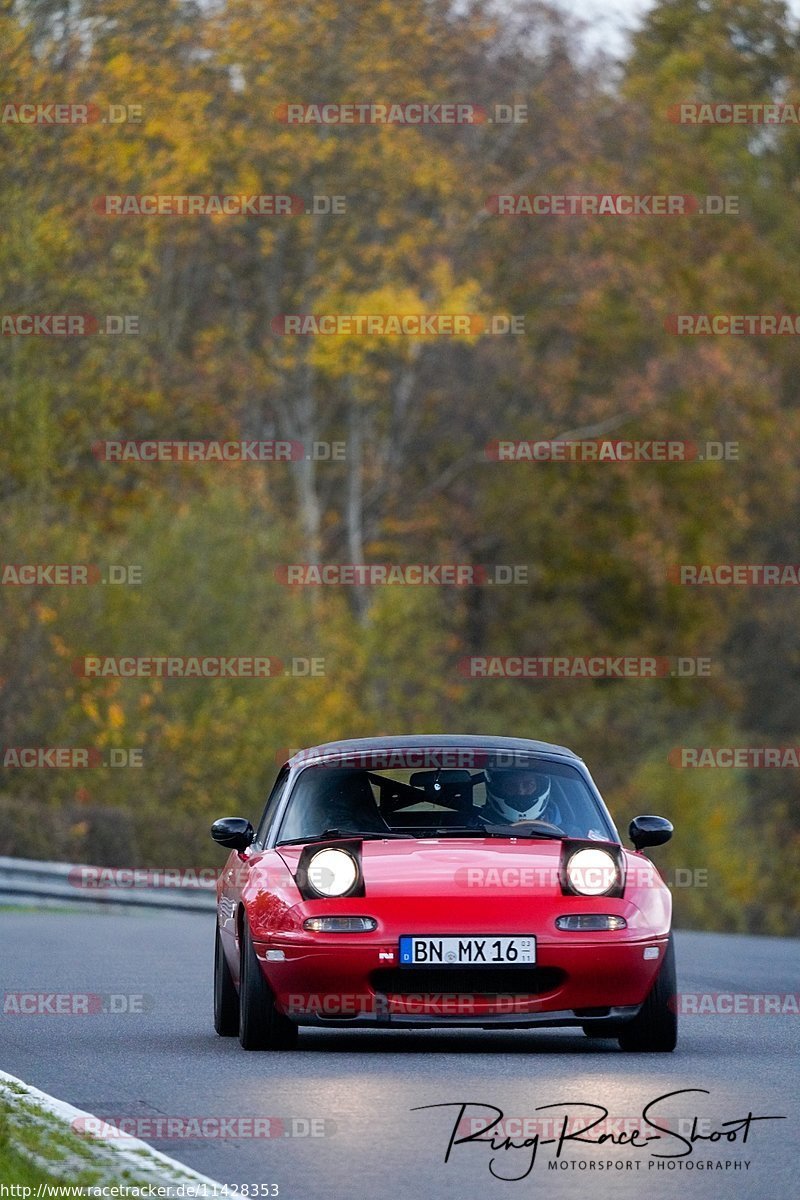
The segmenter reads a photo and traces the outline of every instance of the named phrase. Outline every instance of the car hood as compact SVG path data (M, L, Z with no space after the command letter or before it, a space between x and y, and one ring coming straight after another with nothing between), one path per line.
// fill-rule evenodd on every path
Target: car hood
M668 931L671 898L653 863L644 856L623 849L627 870L625 893L621 898L563 896L559 876L562 840L451 837L439 839L364 841L361 854L365 896L335 901L320 899L304 901L292 908L299 923L307 916L324 914L335 903L337 912L373 914L379 918L383 935L395 936L423 926L442 934L478 928L530 933L533 926L550 939L575 941L577 935L554 930L553 921L562 912L611 912L625 916L627 930L602 934L603 940L652 935L652 929ZM278 853L294 876L304 846L281 847Z
M372 899L440 895L444 893L462 898L504 892L514 889L554 895L560 894L558 872L562 842L558 840L448 837L436 839L371 841L363 841L361 856L366 895ZM291 871L295 871L303 846L279 847L279 852Z

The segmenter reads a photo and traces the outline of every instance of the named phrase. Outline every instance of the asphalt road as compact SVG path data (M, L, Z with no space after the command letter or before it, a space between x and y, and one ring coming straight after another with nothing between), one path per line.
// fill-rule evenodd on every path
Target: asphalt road
M297 1051L274 1054L244 1053L235 1039L218 1039L210 1026L213 916L188 914L87 914L0 912L0 991L145 995L144 1013L0 1015L0 1067L62 1099L103 1116L281 1117L276 1136L147 1140L198 1170L228 1184L279 1184L281 1200L358 1200L363 1197L421 1200L523 1197L695 1198L793 1196L798 1194L798 1015L684 1015L678 1050L672 1055L624 1055L613 1041L591 1040L570 1031L303 1031ZM683 993L795 994L800 986L800 941L686 933L677 939L679 987ZM510 1119L528 1119L503 1131L520 1141L538 1130L542 1139L553 1135L553 1110L536 1113L538 1106L580 1102L572 1118L592 1119L587 1103L607 1108L610 1122L587 1136L638 1128L637 1143L658 1131L637 1122L646 1103L681 1089L707 1089L665 1100L650 1113L666 1132L644 1146L567 1144L556 1161L554 1145L539 1145L532 1170L517 1182L502 1182L491 1175L524 1176L533 1149L496 1149L480 1142L454 1146L448 1164L443 1160L458 1109L441 1107L413 1111L418 1105L492 1104ZM751 1112L756 1116L786 1116L787 1120L758 1122L735 1133L736 1140L694 1141L691 1156L656 1159L653 1154L682 1155L688 1147L669 1130L689 1136L694 1115L704 1136L735 1127ZM485 1120L488 1108L465 1112Z

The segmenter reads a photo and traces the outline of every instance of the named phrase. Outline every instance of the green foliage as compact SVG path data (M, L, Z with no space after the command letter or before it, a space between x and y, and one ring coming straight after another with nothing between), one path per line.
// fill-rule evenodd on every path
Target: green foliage
M142 768L3 769L0 779L7 849L39 853L41 813L51 814L53 844L64 856L168 865L218 861L204 830L221 811L257 814L283 749L361 733L455 730L528 735L575 746L621 816L662 809L677 825L664 864L709 870L709 886L675 891L679 918L694 925L788 933L800 929L795 785L789 772L675 771L667 756L676 745L788 744L798 740L797 602L791 592L680 588L667 581L671 564L797 560L798 338L678 338L664 328L670 312L800 312L796 127L675 126L667 109L682 100L798 100L798 35L778 0L662 0L647 13L619 80L579 55L564 20L532 0L510 12L480 4L313 1L293 8L234 0L223 6L83 0L68 9L26 0L0 12L0 88L14 99L142 105L142 123L52 127L0 124L0 203L7 214L0 243L0 312L138 314L138 336L0 337L0 561L139 565L142 585L0 588L0 742L4 745L142 749ZM549 439L575 429L627 438L738 442L739 461L627 465L493 463L483 453L492 438ZM466 679L457 668L465 654L700 655L713 659L711 679L537 682ZM286 588L275 575L281 562L525 563L527 585L477 588ZM285 102L451 100L528 105L527 124L413 128L288 126L275 117ZM229 466L102 462L91 445L108 438L346 440L347 461ZM288 338L270 332L277 314L322 312L523 314L522 335L472 338ZM485 198L500 191L730 194L739 197L739 216L558 218L489 215ZM220 192L345 195L343 216L281 218L100 216L92 202L104 194ZM324 674L256 680L80 679L71 663L87 654L258 655L325 660Z

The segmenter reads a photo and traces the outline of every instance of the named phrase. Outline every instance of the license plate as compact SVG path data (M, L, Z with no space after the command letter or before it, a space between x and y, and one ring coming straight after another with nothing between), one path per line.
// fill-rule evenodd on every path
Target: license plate
M534 936L514 937L428 937L404 936L400 939L400 965L435 965L439 966L460 965L484 966L501 965L534 965L536 960L536 940Z

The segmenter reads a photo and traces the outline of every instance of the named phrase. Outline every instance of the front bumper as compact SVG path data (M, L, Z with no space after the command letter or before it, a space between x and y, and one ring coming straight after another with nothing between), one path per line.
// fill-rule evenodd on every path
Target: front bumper
M380 1006L372 1013L365 1012L349 1017L307 1013L293 1018L300 1025L324 1027L422 1028L441 1027L505 1028L558 1027L596 1026L599 1030L613 1022L622 1023L636 1017L641 1005L596 1010L601 1015L579 1016L573 1011L537 1012L526 1014L516 1014L497 1012L480 1015L462 1013L433 1016L429 1013L393 1012L380 1012Z
M344 937L298 936L255 943L256 953L280 1011L298 1024L396 1026L447 1025L525 1027L537 1025L578 1026L627 1020L635 1016L653 984L667 947L667 937L621 941L582 940L538 943L536 968L507 968L487 974L479 968L402 968L398 966L397 943L375 944Z

